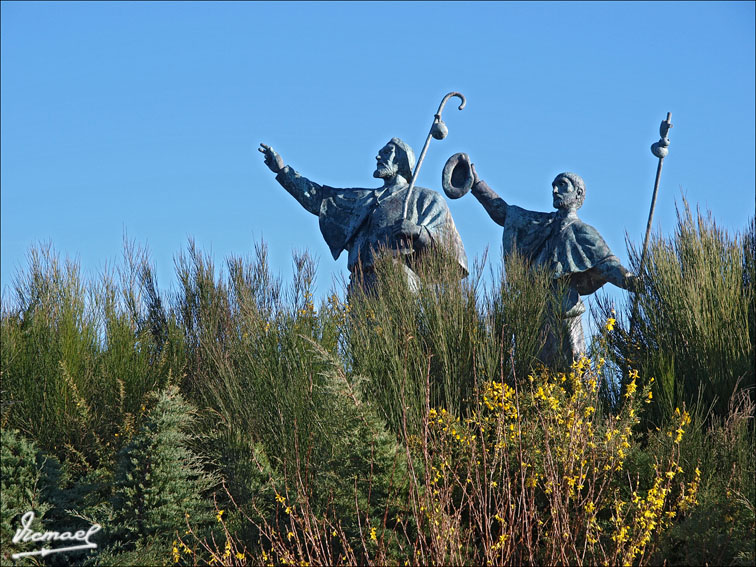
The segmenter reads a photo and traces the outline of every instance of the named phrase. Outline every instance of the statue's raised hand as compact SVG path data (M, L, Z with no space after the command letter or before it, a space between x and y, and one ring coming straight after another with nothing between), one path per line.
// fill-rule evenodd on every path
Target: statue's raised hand
M283 169L285 165L283 160L278 153L269 146L265 144L261 143L258 151L264 154L264 161L266 165L272 172L277 174Z
M470 163L471 175L472 173L473 181L473 186L479 182L480 180L479 176L477 172L473 163Z

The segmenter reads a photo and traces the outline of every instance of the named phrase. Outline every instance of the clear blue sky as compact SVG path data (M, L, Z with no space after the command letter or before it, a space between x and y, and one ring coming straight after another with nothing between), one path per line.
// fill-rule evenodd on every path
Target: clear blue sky
M339 274L346 274L346 254L334 262L319 232L317 221L277 184L256 149L261 141L272 145L290 165L314 181L340 187L377 187L372 175L377 150L394 135L403 138L419 153L442 95L461 90L469 101L463 112L450 102L443 115L451 133L444 141L432 141L418 184L440 190L440 172L447 157L461 150L469 153L482 177L510 203L536 210L551 211L550 182L559 171L572 170L585 178L588 196L580 218L596 227L623 263L627 263L625 235L640 244L645 229L657 161L648 150L667 111L672 112L671 149L665 161L654 226L669 235L675 224L675 203L683 192L691 203L711 210L717 222L732 232L743 230L754 211L754 2L507 3L487 2L228 2L2 2L1 120L2 286L5 294L32 243L50 240L61 254L77 257L88 275L121 258L123 234L150 248L161 288L174 287L173 259L191 237L220 264L228 254L246 255L262 237L268 242L274 270L289 279L292 250L306 248L319 259L318 295L326 294ZM471 195L449 204L471 261L489 247L492 256L499 255L501 232Z

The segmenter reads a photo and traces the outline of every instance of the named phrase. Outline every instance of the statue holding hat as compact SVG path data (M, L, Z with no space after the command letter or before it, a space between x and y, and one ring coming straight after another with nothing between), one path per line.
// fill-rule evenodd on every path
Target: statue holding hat
M269 145L261 144L259 149L264 155L265 164L276 174L276 180L309 212L319 217L320 230L335 260L345 249L348 254L347 266L350 272L350 289L359 282L368 290L373 288L377 280L374 269L377 254L382 250L391 250L395 261L401 263L411 289L417 285L417 276L410 267L412 258L421 256L436 245L452 251L461 269L461 276L467 275L467 260L463 245L445 200L438 192L415 186L413 192L408 191L415 161L414 153L410 146L398 138L392 138L376 155L377 164L373 176L383 181L382 187L375 189L354 188L344 189L321 185L306 178L283 162L282 158Z
M608 282L631 291L635 288L637 278L621 264L596 229L580 220L576 212L583 204L586 193L585 183L579 175L569 172L559 173L552 183L552 195L555 212L536 212L509 204L480 179L467 154L459 153L448 159L442 175L442 185L449 198L458 198L470 191L483 206L492 220L503 227L503 258L516 251L534 266L540 266L549 270L555 281L565 282L565 295L562 299L562 316L569 338L568 353L575 359L586 350L581 317L585 307L580 297L593 293ZM562 349L554 332L550 330L541 358L545 362L553 362Z

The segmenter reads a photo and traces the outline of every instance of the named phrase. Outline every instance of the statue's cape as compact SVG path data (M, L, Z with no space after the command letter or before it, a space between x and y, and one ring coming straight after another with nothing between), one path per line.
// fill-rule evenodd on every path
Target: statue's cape
M595 228L577 219L566 223L557 219L557 212L547 213L531 211L512 205L508 205L503 232L503 250L504 256L516 251L534 264L544 267L552 272L554 278L569 277L581 295L591 294L606 282L593 268L604 262L613 256L608 246Z
M332 254L333 258L337 259L348 243L373 211L377 200L375 190L365 189L339 189L323 186L327 191L327 196L323 199L319 216L319 223L322 234Z
M363 262L370 262L371 254L367 248L379 244L385 236L379 234L371 224L371 216L373 223L385 223L389 226L403 218L403 206L406 195L406 189L391 193L380 190L364 189L340 189L323 186L326 191L320 207L319 221L321 232L334 258L338 258L342 250L347 249L351 244L357 249L351 254L350 263L359 255ZM434 242L438 244L446 243L454 249L457 261L467 274L468 269L467 260L463 245L445 201L438 193L424 187L414 187L407 208L407 219L428 230Z

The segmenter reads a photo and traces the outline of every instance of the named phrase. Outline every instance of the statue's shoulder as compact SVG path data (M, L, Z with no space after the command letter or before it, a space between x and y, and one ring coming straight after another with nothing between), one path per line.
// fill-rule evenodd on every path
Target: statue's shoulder
M376 191L375 189L360 188L336 188L323 185L327 197L337 202L349 203L350 202L362 202L370 199L375 195Z
M446 199L437 191L424 187L414 186L413 192L417 201L430 206L431 204L440 206L444 208L448 208Z
M586 223L579 219L570 225L577 240L583 240L605 244L604 240L597 229L591 225Z
M412 190L418 192L418 195L422 195L427 198L438 199L444 200L443 199L442 195L438 192L432 189L424 187L416 186Z
M556 217L556 212L544 212L528 210L518 206L507 204L506 221L506 225L512 228L519 227L525 228L526 227L535 228L548 225L552 223Z

